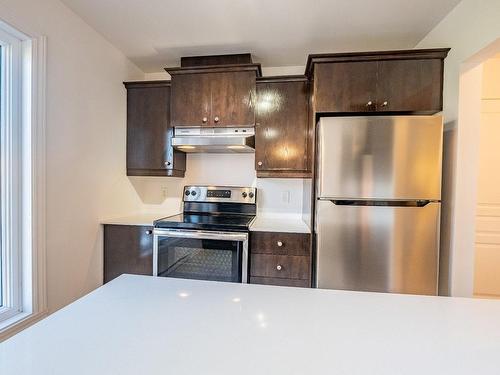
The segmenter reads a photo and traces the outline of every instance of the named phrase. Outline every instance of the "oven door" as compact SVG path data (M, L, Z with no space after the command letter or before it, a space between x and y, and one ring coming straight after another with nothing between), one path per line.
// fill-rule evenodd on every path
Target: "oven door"
M232 282L247 282L248 258L248 233L163 229L154 229L153 270L153 276Z

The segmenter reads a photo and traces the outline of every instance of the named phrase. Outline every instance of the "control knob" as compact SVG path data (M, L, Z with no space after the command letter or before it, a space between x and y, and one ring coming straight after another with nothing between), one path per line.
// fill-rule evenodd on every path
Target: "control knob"
M254 197L254 193L252 192L251 192L248 194L249 198L253 198Z
M190 195L190 191L188 190L186 190L185 193L186 196L189 196Z
M247 197L247 193L246 192L242 192L242 197L245 198Z

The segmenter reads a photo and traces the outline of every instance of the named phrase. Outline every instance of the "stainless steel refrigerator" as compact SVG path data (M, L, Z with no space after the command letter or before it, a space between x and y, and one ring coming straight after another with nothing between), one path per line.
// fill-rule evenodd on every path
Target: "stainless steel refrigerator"
M438 273L443 120L441 116L379 116L375 117L350 117L320 118L318 136L315 218L315 225L317 249L316 258L316 286L320 288L435 295L437 290Z

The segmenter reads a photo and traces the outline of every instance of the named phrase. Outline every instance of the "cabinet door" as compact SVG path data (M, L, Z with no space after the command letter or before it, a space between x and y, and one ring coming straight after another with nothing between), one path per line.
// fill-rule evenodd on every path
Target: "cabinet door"
M172 80L171 119L172 127L181 126L192 126L209 125L211 114L211 85L212 79L210 73L198 73L196 74L185 74L173 75Z
M390 112L409 112L432 113L438 112L442 110L442 97L443 63L442 59L419 59L415 60L395 60L379 61L379 67L377 89L377 111Z
M375 61L366 61L364 62L349 62L327 63L317 64L315 68L315 73L314 82L315 88L314 92L315 108L315 112L370 112L375 110L377 79L377 71L378 63Z
M153 176L164 175L183 176L185 168L185 155L173 150L170 144L172 129L170 125L170 86L162 83L127 83L127 175L149 175Z
M256 76L254 71L241 71L239 72L231 72L211 73L211 100L212 104L211 117L211 126L232 126L253 127L255 123L254 102L255 98Z
M309 130L308 123L308 83L303 81L295 82L281 82L261 83L257 84L256 125L255 158L258 177L280 177L284 173L307 172L308 166L308 154L309 150L308 143Z
M108 282L124 273L143 275L152 275L153 269L153 261L152 257L153 247L153 240L152 227L144 226L112 225L104 225L104 283Z

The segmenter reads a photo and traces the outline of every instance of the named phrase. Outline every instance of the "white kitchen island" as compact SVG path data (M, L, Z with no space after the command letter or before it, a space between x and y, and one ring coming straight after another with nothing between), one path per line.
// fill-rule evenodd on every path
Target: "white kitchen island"
M320 290L209 282L123 275L5 342L0 345L0 374L74 375L183 374L197 375L214 374L240 375L245 374L382 374L387 375L420 374L500 374L500 301L463 299Z

